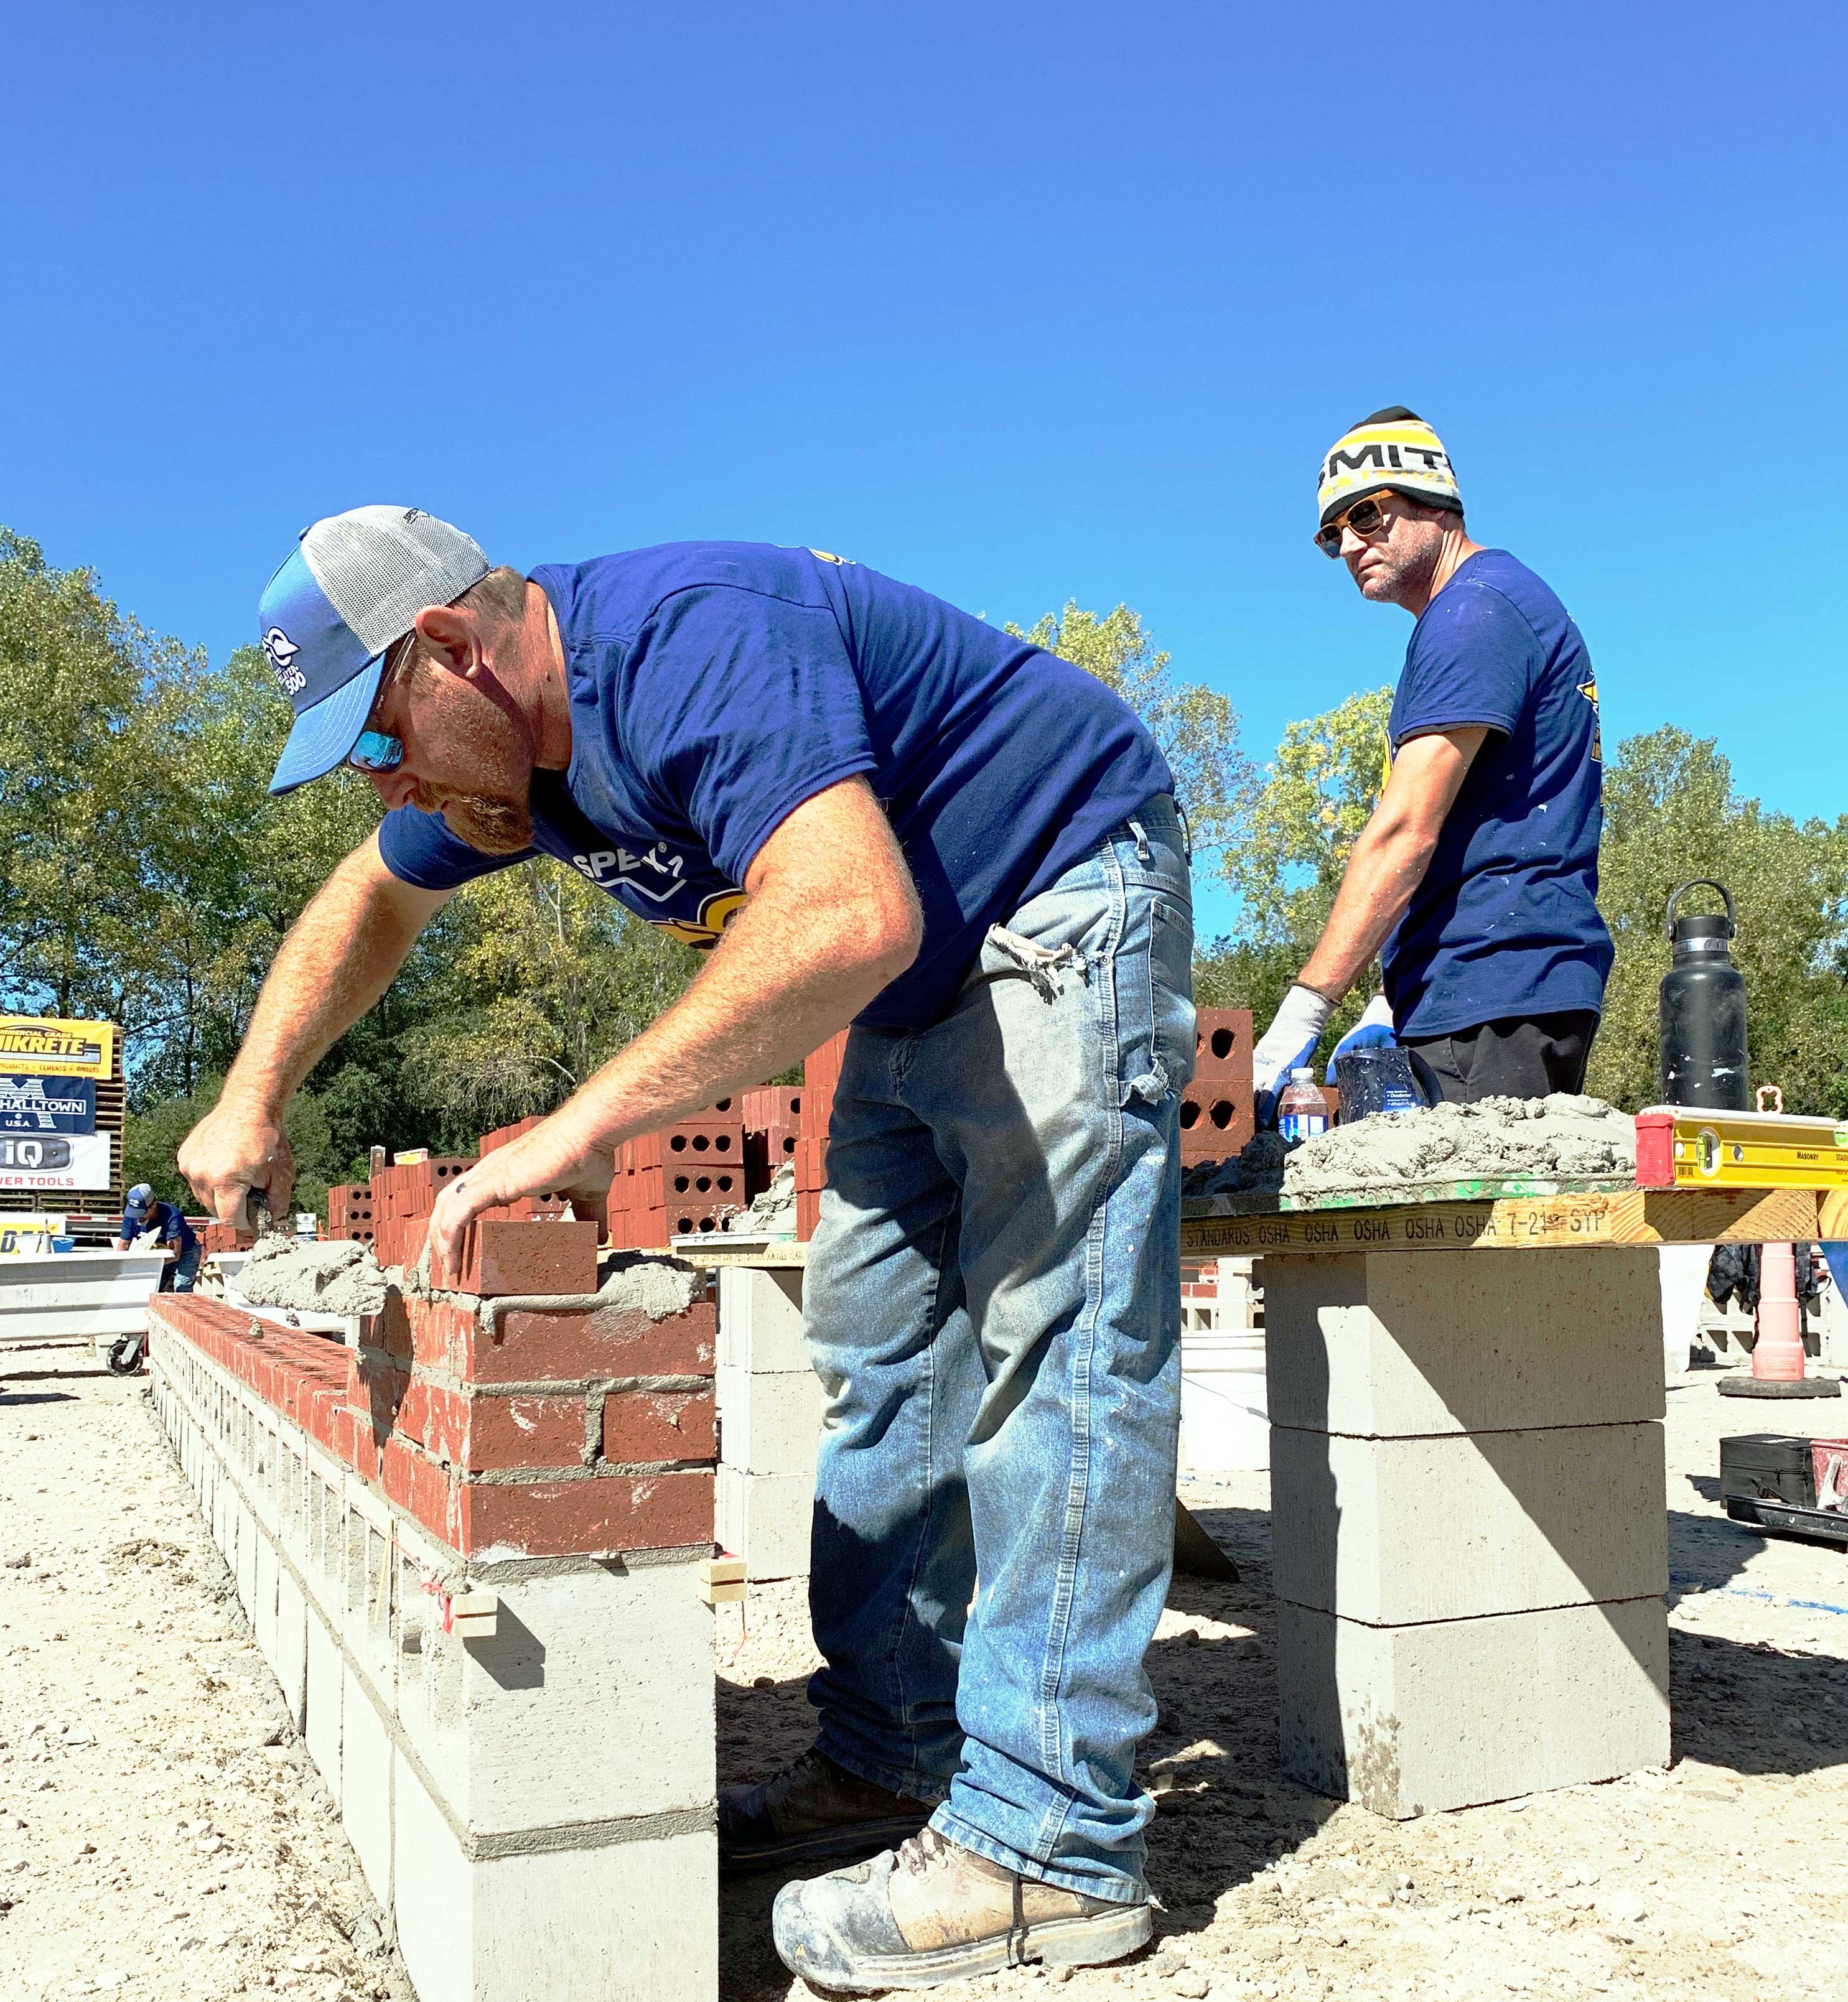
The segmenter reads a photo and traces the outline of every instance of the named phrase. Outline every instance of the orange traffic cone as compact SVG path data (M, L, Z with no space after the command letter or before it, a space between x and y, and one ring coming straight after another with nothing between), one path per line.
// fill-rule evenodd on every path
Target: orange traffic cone
M1796 1288L1794 1245L1787 1242L1763 1243L1760 1253L1759 1295L1750 1378L1725 1378L1716 1386L1724 1395L1794 1398L1839 1397L1840 1384L1836 1379L1808 1377Z

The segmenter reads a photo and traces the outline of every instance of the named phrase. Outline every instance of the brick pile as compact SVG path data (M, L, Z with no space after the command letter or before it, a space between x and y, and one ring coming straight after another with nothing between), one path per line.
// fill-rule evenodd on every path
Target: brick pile
M847 1031L843 1031L809 1057L805 1063L805 1078L797 1142L794 1153L798 1238L805 1240L812 1237L818 1221L820 1192L826 1184L826 1162L832 1110L845 1052Z
M1196 1074L1183 1093L1180 1115L1183 1167L1235 1156L1253 1135L1252 1018L1249 1010L1202 1007L1197 1010Z
M370 1183L332 1184L327 1191L327 1236L332 1240L348 1240L369 1245L374 1242L375 1201Z
M719 1100L712 1107L659 1132L639 1136L620 1149L609 1198L611 1245L616 1248L660 1249L674 1236L717 1232L758 1192L747 1176L742 1095Z
M414 1265L423 1248L431 1215L441 1189L473 1164L473 1156L426 1156L424 1160L397 1163L375 1172L370 1182L372 1249L382 1265ZM504 1208L487 1213L499 1218L511 1214Z
M800 1135L803 1090L799 1087L759 1086L741 1094L745 1135L745 1154L747 1181L753 1195L767 1186L777 1168L793 1160Z
M463 1557L565 1557L711 1545L713 1519L714 1308L703 1299L664 1320L610 1308L499 1313L487 1304L498 1296L595 1292L597 1250L595 1225L493 1219L472 1229L466 1291L426 1299L393 1293L384 1313L364 1320L357 1349L196 1296L157 1296L149 1304L158 1354L168 1333L248 1386L387 1500Z
M252 1249L255 1241L253 1234L219 1221L201 1219L190 1221L205 1254Z

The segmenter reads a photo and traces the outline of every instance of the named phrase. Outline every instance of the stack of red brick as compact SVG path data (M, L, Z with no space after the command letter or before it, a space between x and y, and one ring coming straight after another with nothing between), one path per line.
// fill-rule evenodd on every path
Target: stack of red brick
M714 1312L704 1299L663 1320L612 1308L499 1315L484 1303L499 1295L589 1293L596 1289L597 1245L594 1224L494 1220L472 1229L466 1292L432 1301L393 1295L387 1311L365 1322L358 1349L264 1320L197 1296L158 1296L149 1304L155 1367L169 1367L162 1342L175 1336L242 1382L463 1557L597 1555L710 1544L713 1521Z
M1180 1114L1183 1167L1235 1156L1253 1135L1252 1013L1248 1010L1201 1007L1197 1010L1196 1072L1183 1095Z
M369 1245L374 1242L375 1201L370 1183L333 1184L327 1191L327 1236L330 1239L350 1240Z
M799 1134L795 1153L798 1238L805 1240L812 1236L818 1220L820 1193L826 1183L829 1126L846 1047L847 1031L841 1032L806 1059Z
M206 1254L250 1249L255 1242L253 1233L239 1229L234 1226L215 1220L190 1219Z
M421 1160L397 1163L376 1172L371 1180L372 1247L381 1264L406 1266L414 1264L423 1247L431 1212L442 1188L473 1164L473 1156L427 1156ZM505 1210L489 1213L505 1216Z
M753 1195L767 1187L777 1169L786 1163L793 1163L800 1135L804 1090L800 1087L760 1086L741 1094L745 1135L745 1155L747 1182Z
M746 1171L745 1124L739 1097L728 1097L668 1128L623 1144L609 1197L610 1242L615 1249L660 1249L674 1236L716 1232L758 1191L749 1186Z

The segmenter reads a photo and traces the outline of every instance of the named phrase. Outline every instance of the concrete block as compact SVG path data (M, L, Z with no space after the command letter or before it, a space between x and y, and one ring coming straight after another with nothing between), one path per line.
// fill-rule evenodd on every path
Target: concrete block
M1269 1466L1270 1449L1264 1337L1261 1332L1224 1331L1183 1334L1179 1463L1194 1470L1261 1470Z
M1664 1416L1659 1269L1654 1248L1537 1250L1531 1255L1485 1250L1270 1257L1263 1260L1271 1421L1303 1431L1387 1437L1642 1421Z
M746 1560L749 1580L807 1576L809 1571L814 1493L813 1477L752 1473L722 1464L718 1471L718 1540L723 1548Z
M1271 1446L1274 1590L1278 1598L1378 1626L1445 1620L1662 1594L1668 1589L1663 1428L1647 1423L1410 1439L1361 1439L1276 1428Z
M278 1571L275 1647L271 1664L293 1722L299 1732L302 1728L306 1713L307 1628L311 1617L299 1582L287 1568Z
M470 1860L449 1822L400 1754L396 1777L398 1813L395 1840L398 1940L407 1969L424 2002L554 2002L560 1994L593 1996L603 2002L716 2002L716 1840L710 1829Z
M1679 1376L1689 1368L1691 1354L1698 1340L1702 1303L1706 1300L1706 1278L1714 1247L1704 1245L1661 1247L1658 1251L1665 1369L1668 1377Z
M257 1525L253 1538L254 1563L253 1627L260 1651L274 1672L277 1665L277 1606L278 1565L274 1534Z
M1301 1783L1396 1819L1611 1777L1669 1759L1667 1617L1659 1597L1404 1627L1373 1627L1310 1608L1279 1604L1280 1749L1283 1771Z
M697 1593L697 1561L625 1568L616 1565L500 1582L495 1635L467 1643L435 1631L424 1636L420 1676L400 1679L397 1710L407 1739L456 1816L472 1829L487 1833L708 1807L716 1794L711 1611Z
M389 1731L365 1680L349 1662L345 1667L342 1707L341 1808L343 1824L376 1898L389 1909L391 1903L393 1746Z
M247 1619L255 1624L257 1604L257 1552L262 1533L252 1512L240 1497L232 1495L231 1516L236 1541L233 1566L239 1597Z
M334 1631L312 1606L308 1610L306 1638L306 1697L303 1735L307 1750L336 1803L341 1799L343 1718L345 1667Z
M721 1463L751 1473L802 1476L812 1488L821 1430L827 1404L826 1393L812 1372L767 1373L722 1365L717 1375Z
M800 1269L775 1270L721 1268L718 1275L718 1365L764 1372L808 1371L810 1367L803 1331L802 1307L803 1272Z

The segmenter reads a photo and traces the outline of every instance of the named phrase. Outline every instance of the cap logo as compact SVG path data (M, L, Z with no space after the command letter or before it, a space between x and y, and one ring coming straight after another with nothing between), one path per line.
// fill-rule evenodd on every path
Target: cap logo
M280 627L273 626L263 634L261 644L285 693L292 698L306 686L306 676L292 665L299 646L291 641Z

